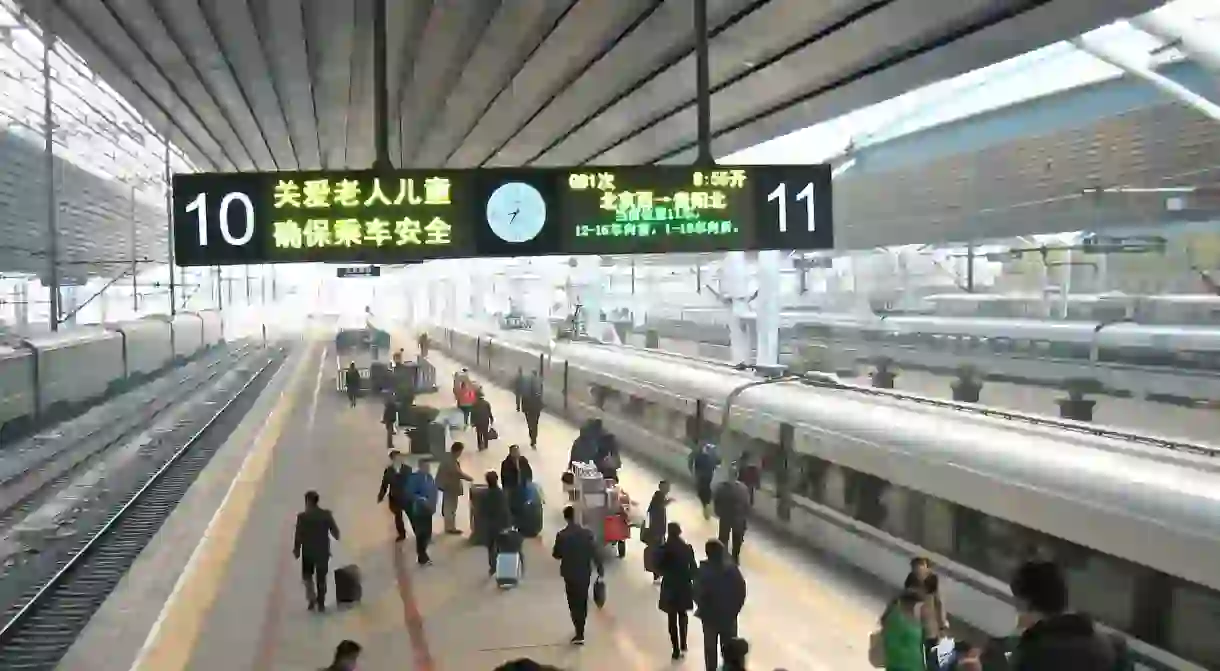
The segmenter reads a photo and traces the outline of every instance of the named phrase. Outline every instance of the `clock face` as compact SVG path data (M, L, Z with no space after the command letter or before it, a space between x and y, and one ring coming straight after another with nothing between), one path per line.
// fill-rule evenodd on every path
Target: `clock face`
M500 239L510 243L522 243L533 239L540 233L546 222L546 203L541 193L531 185L521 182L507 182L498 187L487 200L486 219L491 229Z

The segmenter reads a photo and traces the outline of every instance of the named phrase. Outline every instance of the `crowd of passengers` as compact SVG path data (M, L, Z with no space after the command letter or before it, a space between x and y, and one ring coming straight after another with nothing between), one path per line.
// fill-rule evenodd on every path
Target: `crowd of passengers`
M954 639L936 571L928 558L913 558L902 590L886 605L867 647L870 664L888 671L1131 671L1134 667L1123 637L1100 632L1090 617L1069 609L1067 580L1060 566L1040 559L1021 564L1009 584L1017 607L1016 635L979 642ZM693 448L688 464L705 517L719 518L719 538L707 542L700 562L678 523L668 520L667 507L672 501L669 483L663 480L649 502L641 538L645 544L645 567L660 587L657 607L666 615L673 660L686 657L689 614L692 610L701 623L706 671L743 671L748 668L749 643L739 636L737 622L747 598L745 578L738 564L759 477L759 465L748 459L733 467L737 475L713 488L713 477L720 460L713 445ZM399 541L406 539L405 516L415 536L418 561L423 566L433 563L427 552L438 498L445 533L457 535L456 510L466 482L474 480L461 468L463 442L455 441L434 478L426 461L413 471L401 453L392 449L377 498L388 502ZM590 587L604 578L604 569L591 532L577 523L572 506L564 509L565 526L556 535L552 556L559 561L576 645L584 644ZM340 531L330 511L321 507L317 492L308 492L305 510L298 517L294 553L300 560L310 610L324 611L331 536L338 540ZM498 473L490 470L484 479L489 490L479 515L496 529L514 529L523 523L523 505L533 484L533 469L514 444ZM454 376L453 395L467 428L474 428L478 451L486 450L494 436L494 415L481 386L464 369ZM608 480L617 480L621 459L615 439L594 419L583 426L571 449L570 462L594 461ZM519 376L514 385L517 409L526 416L531 447L536 450L542 402L538 378ZM326 671L355 671L361 652L360 644L347 640L339 644ZM526 658L499 665L496 671L557 669ZM498 548L494 540L488 543L489 575L495 573Z

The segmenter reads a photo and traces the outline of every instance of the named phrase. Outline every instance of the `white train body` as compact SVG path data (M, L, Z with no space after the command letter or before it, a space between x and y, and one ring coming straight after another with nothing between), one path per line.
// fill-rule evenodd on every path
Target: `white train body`
M1056 559L1068 569L1074 604L1128 635L1142 667L1156 669L1220 668L1220 561L1220 453L1175 451L1148 443L1095 435L1087 425L1055 425L995 417L948 403L785 381L747 390L733 403L729 436L763 461L764 485L755 508L759 516L802 541L826 549L898 588L912 555L931 555L940 567L951 611L994 635L1010 635L1014 620L1005 581L1020 560L1033 555ZM463 363L506 382L520 369L542 373L546 407L577 422L599 416L629 450L678 477L685 477L690 445L696 440L715 440L725 398L737 387L758 378L722 365L646 350L581 343L559 344L551 351L522 339L437 329L432 340Z
M220 316L212 310L196 313L182 313L172 320L163 316L98 326L79 327L22 338L10 338L6 346L0 346L0 430L6 438L39 424L44 424L104 398L110 393L161 371L176 362L188 359L220 342Z

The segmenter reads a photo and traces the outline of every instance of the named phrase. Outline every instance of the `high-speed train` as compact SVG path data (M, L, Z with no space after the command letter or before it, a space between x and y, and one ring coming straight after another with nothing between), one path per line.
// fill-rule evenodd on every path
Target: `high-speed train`
M1000 318L954 317L927 315L889 315L801 312L782 312L780 320L781 340L790 341L894 342L931 348L951 347L964 351L1024 354L1033 356L1206 370L1220 370L1220 327L1153 325L1123 321L1103 322ZM660 336L728 345L727 311L715 307L705 310L683 310L680 319L648 317L646 328L655 328Z
M490 335L436 328L429 333L434 343L471 368L506 383L520 371L541 373L547 408L578 423L598 416L628 450L677 477L685 477L689 446L704 439L739 446L761 458L765 474L756 509L760 516L806 542L834 553L899 589L912 556L927 555L938 565L949 611L997 637L1011 634L1015 623L1006 581L1021 560L1034 557L1059 561L1068 570L1073 605L1127 636L1141 666L1153 669L1220 669L1220 560L1220 449L1172 450L1168 444L1050 419L997 418L974 407L845 386L783 381L746 390L733 403L726 443L717 430L727 395L758 377L710 362L648 350L583 343L537 346L510 335Z
M191 358L223 340L221 315L214 310L178 314L174 317L156 315L138 320L77 328L34 336L10 337L0 348L0 435L7 438L59 418L159 372L171 365Z

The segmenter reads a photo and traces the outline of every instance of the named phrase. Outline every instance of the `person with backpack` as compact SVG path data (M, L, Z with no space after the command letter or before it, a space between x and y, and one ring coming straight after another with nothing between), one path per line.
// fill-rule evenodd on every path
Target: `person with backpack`
M432 518L435 513L439 497L439 491L436 481L430 471L430 461L426 460L420 462L417 469L408 478L406 484L406 504L408 508L408 515L416 541L417 562L422 566L432 565L432 562L428 554L428 547L432 538L433 526Z
M412 472L402 453L392 449L389 453L390 462L383 472L377 498L378 504L388 499L388 506L391 513L394 517L394 524L397 535L397 541L402 542L406 537L406 530L403 518L404 513L408 513L410 509L406 506L408 502L405 496L408 480Z
M939 578L932 570L930 560L925 557L915 557L910 562L911 569L903 586L908 589L919 589L924 597L920 612L923 627L928 668L935 669L939 665L937 649L942 638L948 635L949 627L948 618L939 588Z

